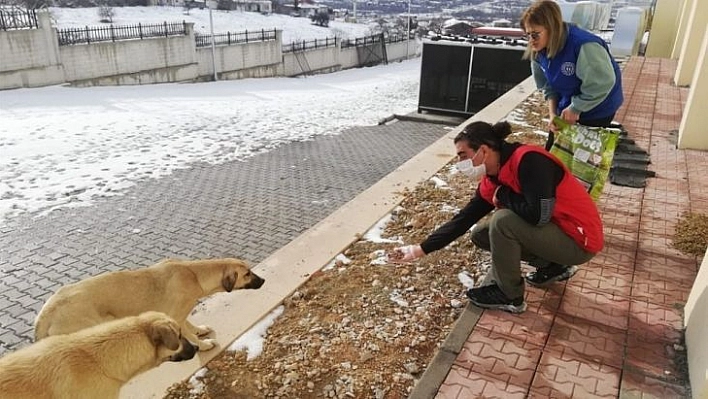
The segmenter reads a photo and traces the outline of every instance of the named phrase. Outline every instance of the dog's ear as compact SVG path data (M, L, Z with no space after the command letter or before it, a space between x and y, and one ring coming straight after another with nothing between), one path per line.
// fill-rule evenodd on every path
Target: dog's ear
M222 285L224 289L226 292L230 292L234 289L236 282L238 278L238 274L236 271L232 270L227 270L222 279Z
M151 338L155 346L163 345L170 350L177 350L180 346L180 338L178 330L171 323L159 322L153 324Z

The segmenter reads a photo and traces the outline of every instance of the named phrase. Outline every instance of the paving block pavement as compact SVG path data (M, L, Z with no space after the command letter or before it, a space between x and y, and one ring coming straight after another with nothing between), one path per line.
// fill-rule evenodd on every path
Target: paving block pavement
M398 121L384 125L352 127L337 135L321 136L309 141L288 143L245 160L215 165L198 163L158 179L144 179L118 196L97 199L92 206L58 209L46 214L25 214L0 223L0 355L31 343L33 338L33 320L46 299L61 286L104 272L144 267L167 257L190 259L228 257L239 257L254 265L293 239L444 135L450 129L443 124L409 121Z

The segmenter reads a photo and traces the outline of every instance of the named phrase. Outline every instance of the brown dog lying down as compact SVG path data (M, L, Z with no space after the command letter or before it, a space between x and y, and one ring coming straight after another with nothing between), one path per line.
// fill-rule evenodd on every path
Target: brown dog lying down
M49 336L74 332L113 319L136 315L149 310L163 312L178 322L184 337L204 351L215 347L215 340L198 338L209 334L212 330L206 326L194 326L187 319L199 299L218 292L230 292L236 289L257 289L263 285L264 280L252 272L244 262L237 259L218 259L189 261L169 259L146 268L135 270L110 272L95 276L61 288L44 304L35 321L35 339L40 340Z
M70 334L50 337L0 358L0 399L37 399L52 398L91 399L118 398L122 385L135 376L159 365L164 361L187 359L193 357L197 349L181 337L178 323L163 313L157 312L147 312L140 315L115 320Z

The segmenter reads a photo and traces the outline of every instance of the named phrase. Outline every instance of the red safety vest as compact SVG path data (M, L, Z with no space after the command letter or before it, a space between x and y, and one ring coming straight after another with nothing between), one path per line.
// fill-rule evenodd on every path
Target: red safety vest
M529 152L539 152L550 158L564 170L564 176L556 189L556 200L550 221L558 226L587 252L596 253L602 250L604 243L603 226L596 206L586 190L559 159L540 148L528 145L522 145L515 150L507 161L500 169L497 178L500 183L511 188L516 193L521 194L521 187L518 177L518 168L523 155ZM481 179L479 187L481 197L493 204L493 195L498 185L486 176Z

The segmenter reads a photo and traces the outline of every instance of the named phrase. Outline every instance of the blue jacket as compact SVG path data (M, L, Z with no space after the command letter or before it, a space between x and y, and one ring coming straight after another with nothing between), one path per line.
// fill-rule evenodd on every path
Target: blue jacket
M586 43L593 42L600 44L610 53L606 43L599 37L574 25L568 24L566 41L562 49L551 59L547 58L545 50L538 53L537 60L551 88L559 95L558 104L558 113L571 104L571 97L580 93L581 81L576 75L576 64L581 46ZM581 119L588 120L604 118L614 115L623 102L623 98L620 67L610 54L610 59L615 73L615 83L610 92L604 100L594 108L581 114Z

